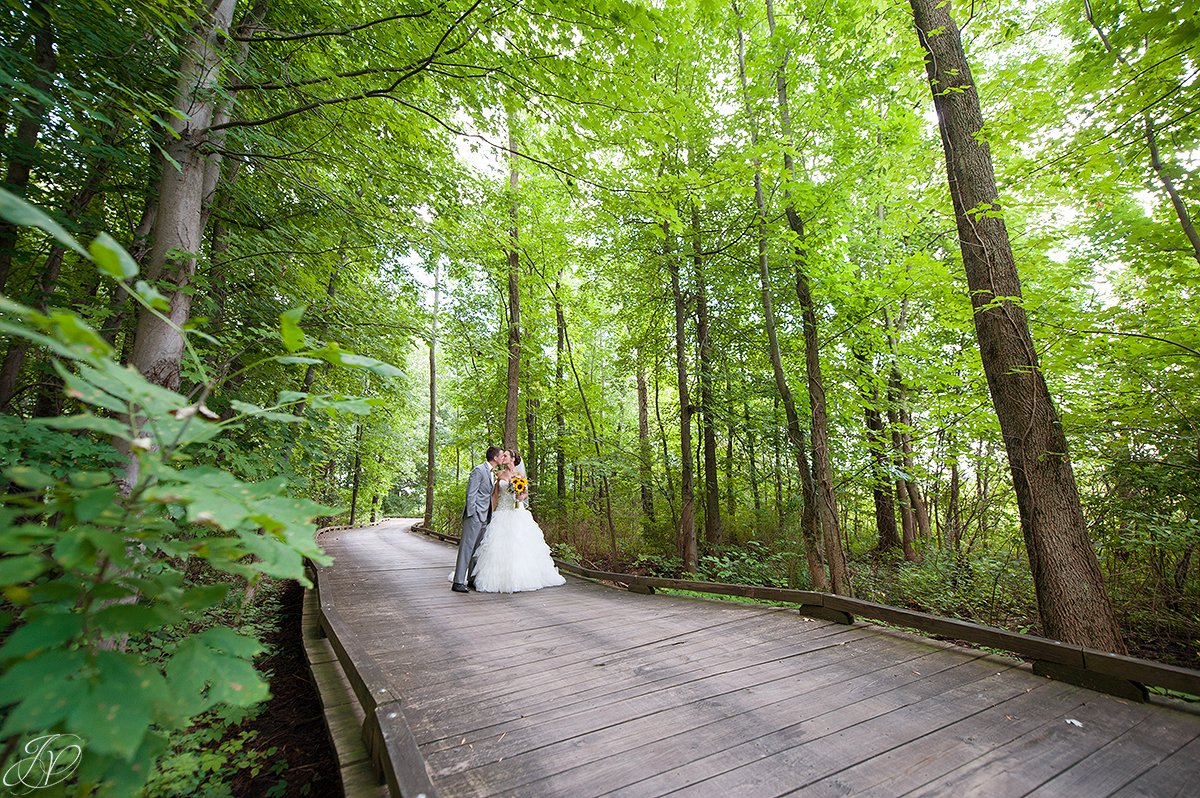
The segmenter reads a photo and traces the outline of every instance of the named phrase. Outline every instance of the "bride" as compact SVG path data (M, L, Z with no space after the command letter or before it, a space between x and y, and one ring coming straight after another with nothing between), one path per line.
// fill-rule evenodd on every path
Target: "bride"
M513 451L508 453L497 474L497 504L477 551L474 583L477 591L509 593L534 590L564 584L565 580L556 569L542 531L525 504L528 498L527 477L519 455Z

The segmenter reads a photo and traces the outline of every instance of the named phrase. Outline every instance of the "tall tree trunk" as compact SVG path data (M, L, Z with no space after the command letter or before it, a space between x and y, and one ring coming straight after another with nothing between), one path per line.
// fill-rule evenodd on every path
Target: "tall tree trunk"
M805 342L807 383L811 414L810 426L814 477L816 482L817 506L833 591L839 594L852 594L852 588L842 544L829 446L827 402L820 363L818 327L807 269L807 254L804 248L805 227L789 191L784 189L785 213L789 226L795 237L793 265L797 297L801 306L803 335ZM784 141L783 158L785 170L792 181L796 181L796 171L790 148L794 145L790 118L785 70L789 52L784 49L776 73L777 102ZM772 0L766 0L769 31L774 38L775 26Z
M960 479L958 463L958 456L951 461L951 467L947 516L947 524L949 543L949 547L957 556L961 551L962 532L963 533L960 502Z
M885 429L880 411L879 392L867 356L857 349L854 353L862 371L863 379L868 387L861 389L868 447L872 462L872 490L878 539L876 549L882 553L901 547L901 541L897 531L894 505L892 500L889 458L887 454L889 448L885 438Z
M900 471L904 476L899 478L903 493L900 497L901 506L908 515L905 520L910 525L915 524L914 534L926 539L930 538L930 521L925 502L915 478L915 462L911 440L912 417L908 407L907 394L899 367L899 350L898 337L906 325L908 302L907 295L902 301L900 311L894 322L888 310L884 308L884 320L891 362L889 373L889 415L893 430L893 438L897 453L897 463Z
M174 285L166 294L171 306L165 320L143 308L139 313L131 360L136 369L151 382L173 390L179 387L181 362L185 346L181 329L190 316L192 296L188 289L194 278L198 254L202 248L205 213L206 170L220 166L205 153L209 127L213 120L220 71L221 51L227 40L236 0L215 0L199 23L199 28L189 40L181 68L175 104L179 116L172 116L171 125L175 135L164 150L178 166L164 168L160 179L155 229L146 270L147 280L166 280Z
M655 415L657 423L662 451L667 489L666 493L671 514L672 528L679 529L679 522L674 499L676 494L670 461L669 450L665 428L661 413L660 404L659 372L658 363L656 363L654 373L654 399Z
M714 410L713 374L706 281L698 211L693 202L691 209L691 233L696 286L696 311L700 377L700 420L702 431L704 484L704 535L706 546L710 550L718 548L722 542L722 525L717 464Z
M513 114L509 112L508 118L509 182L509 214L510 218L509 245L507 252L508 339L507 385L503 438L505 448L515 452L518 442L518 402L521 348L520 343L520 315L518 225L518 175Z
M786 414L788 439L794 455L802 486L803 498L801 529L809 573L815 591L829 590L829 582L821 559L817 493L808 460L805 438L783 367L780 346L778 340L771 293L767 239L766 204L762 184L762 167L756 156L754 181L758 237L758 262L764 323L777 390ZM738 20L738 33L737 51L739 74L746 114L750 123L752 146L757 147L759 135L756 116L749 99L745 63L744 33L740 23L741 15L735 0L733 8Z
M676 369L680 408L681 498L680 522L677 531L677 543L684 569L692 574L698 571L698 550L695 523L693 460L691 437L692 406L690 398L687 365L688 361L686 326L688 312L681 286L679 263L672 246L672 236L668 222L663 221L662 226L664 237L663 254L670 273L672 295L674 299L674 310Z
M950 16L949 6L936 0L910 0L918 37L928 56L926 66L946 159L948 178L984 369L1006 447L1044 631L1048 636L1071 643L1122 653L1125 647L1087 530L1063 430L1040 367L1021 300L1020 283L1008 235L1000 213L980 213L982 209L998 210L998 199L990 150L976 138L984 126L979 101L956 25Z
M727 376L725 386L728 405L727 410L726 465L725 469L726 479L726 521L732 524L735 518L736 500L734 486L734 436L735 432L734 413L734 404L730 382Z
M887 411L888 423L891 433L891 450L893 470L895 474L895 488L896 502L900 511L902 526L902 543L906 560L914 563L919 559L915 547L915 543L917 531L916 522L904 474L903 444L900 429L899 414L897 408L899 401L899 385L896 379L899 371L891 370L889 377L887 396Z
M559 295L561 289L560 281L556 279L554 294L557 338L555 366L555 386L556 460L556 495L560 503L566 503L565 455L563 444L566 438L565 417L563 405L564 379L564 372L563 368L566 331L565 317Z
M50 13L41 0L31 0L29 11L30 17L38 20L34 41L33 74L28 76L27 83L34 92L35 99L30 103L31 113L21 118L17 125L15 138L4 180L7 190L24 195L29 183L39 136L50 109L35 97L50 94L57 67L54 32ZM0 220L0 294L6 290L14 258L19 228L6 220Z
M364 424L360 420L357 424L355 440L356 444L352 472L352 489L349 521L348 525L352 527L356 524L358 495L360 490L361 472L361 457L364 434Z
M748 401L743 403L746 437L748 468L756 523L762 513L762 504L757 467L757 456L755 446L755 435L751 420Z
M537 448L537 412L541 401L534 397L527 395L525 400L526 412L526 449L523 459L531 488L538 485L539 472Z
M429 404L427 450L427 467L425 501L423 524L427 529L432 528L434 496L436 480L436 420L437 398L436 352L440 305L440 268L435 259L434 268L434 299L430 333L428 358L429 366Z
M643 367L639 359L636 378L639 418L639 478L643 513L648 520L653 522L654 516L651 455L651 447L649 437L649 417L647 384Z

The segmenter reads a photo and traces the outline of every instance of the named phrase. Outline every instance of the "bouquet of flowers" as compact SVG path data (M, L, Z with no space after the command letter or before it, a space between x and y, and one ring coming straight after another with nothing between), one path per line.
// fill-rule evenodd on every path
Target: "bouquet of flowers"
M519 497L528 490L528 480L523 476L518 475L513 477L510 481L510 487L515 496L514 504L514 508L520 507L520 501Z

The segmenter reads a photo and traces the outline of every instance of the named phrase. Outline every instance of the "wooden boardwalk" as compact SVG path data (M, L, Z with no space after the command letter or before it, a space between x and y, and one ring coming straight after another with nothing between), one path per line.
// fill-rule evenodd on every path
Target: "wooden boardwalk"
M400 703L438 794L445 796L867 796L1200 796L1200 711L1134 703L1036 676L1019 663L865 624L845 626L804 617L788 609L658 595L639 595L569 576L565 586L524 594L455 594L448 588L455 548L406 531L411 522L388 522L365 529L326 532L320 542L337 561L320 572L321 600L335 608Z

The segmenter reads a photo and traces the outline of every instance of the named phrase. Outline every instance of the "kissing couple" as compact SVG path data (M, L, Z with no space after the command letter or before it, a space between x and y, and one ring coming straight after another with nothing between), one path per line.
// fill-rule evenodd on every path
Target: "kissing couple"
M472 589L482 592L509 593L527 591L564 584L565 580L557 571L541 529L526 506L529 488L528 478L520 457L516 452L488 446L485 461L474 467L469 476L462 519L462 528L455 571L450 575L453 592L466 593Z

